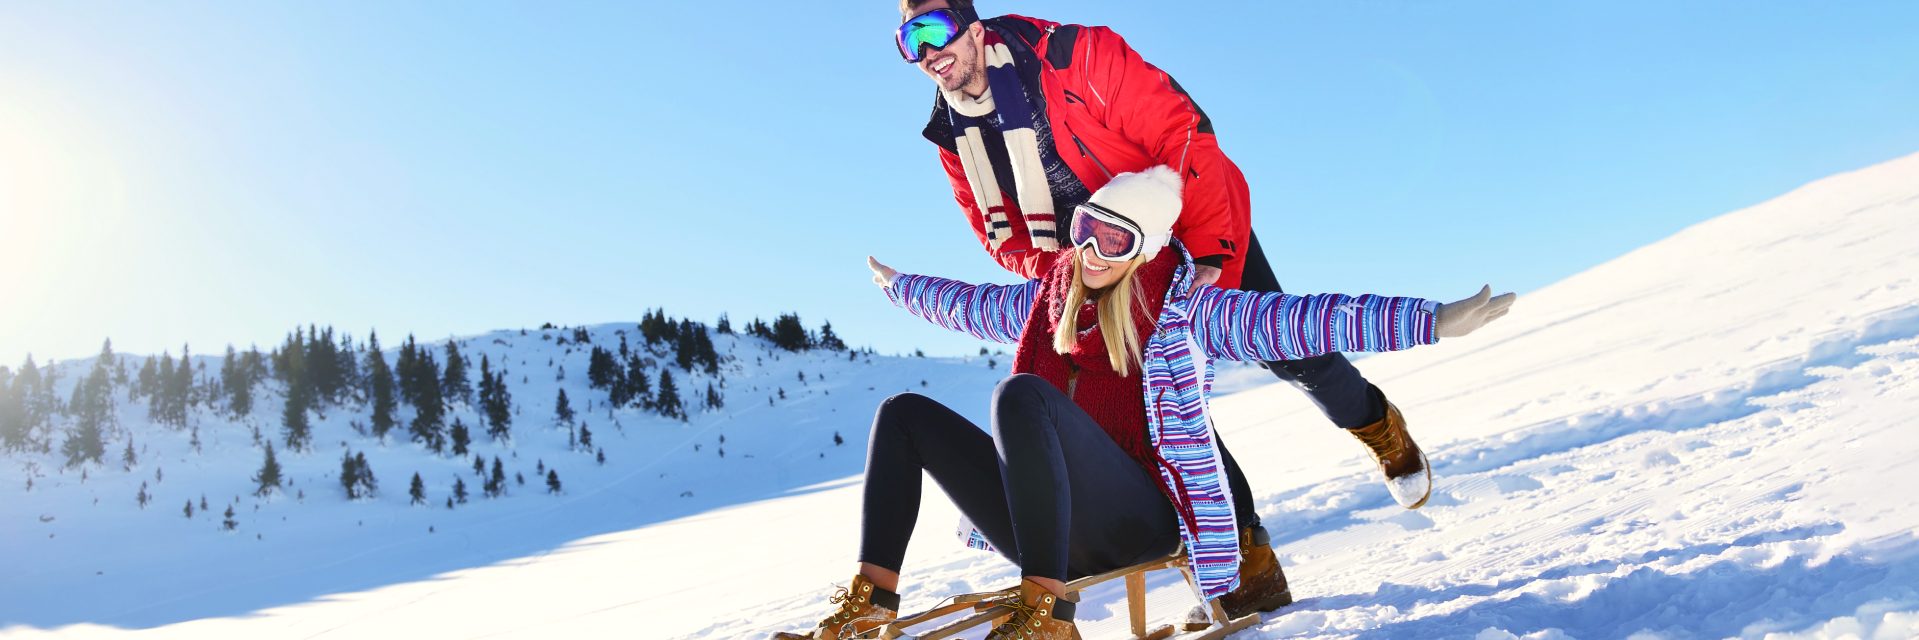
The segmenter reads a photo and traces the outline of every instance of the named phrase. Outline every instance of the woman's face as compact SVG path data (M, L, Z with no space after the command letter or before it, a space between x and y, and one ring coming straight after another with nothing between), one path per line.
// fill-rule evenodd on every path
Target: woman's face
M1094 251L1078 251L1082 263L1081 272L1081 280L1088 288L1097 290L1104 289L1118 282L1128 263L1122 262L1109 262L1098 257Z

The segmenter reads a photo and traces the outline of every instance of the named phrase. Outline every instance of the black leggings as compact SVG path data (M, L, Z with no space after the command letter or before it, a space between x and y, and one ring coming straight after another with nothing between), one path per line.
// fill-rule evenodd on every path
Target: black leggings
M1181 542L1177 514L1159 487L1159 478L1126 454L1099 425L1054 386L1035 375L1019 374L1000 382L993 395L991 436L946 407L924 396L908 393L887 398L878 410L871 435L865 479L860 561L899 571L918 515L922 470L926 471L999 553L1020 566L1023 575L1069 580L1166 556Z
M1332 422L1340 428L1353 429L1376 423L1386 418L1383 400L1363 376L1342 353L1336 352L1304 359L1275 361L1263 363L1279 378L1291 383L1305 392ZM1240 290L1262 292L1283 292L1256 236L1250 233ZM1239 487L1234 485L1236 496Z

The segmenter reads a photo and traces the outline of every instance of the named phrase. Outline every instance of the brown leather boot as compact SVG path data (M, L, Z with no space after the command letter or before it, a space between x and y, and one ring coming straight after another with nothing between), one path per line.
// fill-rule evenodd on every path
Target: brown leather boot
M771 640L827 640L865 637L897 618L899 595L879 588L863 575L856 575L849 587L839 589L829 600L839 608L809 632L802 634L780 632L773 635Z
M1292 603L1293 599L1281 567L1271 547L1266 531L1262 528L1242 528L1240 532L1240 580L1237 588L1220 598L1229 619L1237 619L1259 612L1269 612Z
M1428 501L1432 485L1431 470L1423 453L1407 432L1404 418L1395 406L1373 387L1386 406L1386 417L1382 421L1350 431L1354 436L1366 445L1385 477L1387 487L1397 503L1409 509L1418 509Z
M1072 618L1076 606L1073 602L1062 600L1043 587L1029 580L1021 580L1018 599L999 602L1000 605L1012 608L1014 612L1007 621L996 627L986 636L986 640L1075 640L1077 633Z

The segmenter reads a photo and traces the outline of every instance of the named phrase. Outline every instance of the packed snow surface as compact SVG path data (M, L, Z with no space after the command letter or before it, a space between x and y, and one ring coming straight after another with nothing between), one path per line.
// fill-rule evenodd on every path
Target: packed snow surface
M1265 385L1216 400L1218 427L1245 466L1298 601L1235 638L1919 638L1919 154L1822 180L1750 209L1715 218L1520 299L1510 316L1465 339L1359 361L1366 374L1403 410L1437 473L1434 497L1417 512L1396 507L1360 447L1327 423L1295 389ZM259 464L244 427L225 427L208 438L207 453L185 454L178 436L140 435L163 451L143 459L139 470L100 469L82 486L73 473L45 469L34 490L0 503L8 578L0 584L3 635L20 638L112 636L135 630L163 637L758 637L810 626L831 609L824 600L854 569L865 423L879 400L912 389L932 395L978 421L1006 359L848 358L842 353L783 354L779 363L751 361L774 353L753 338L721 341L742 367L729 373L728 408L685 422L582 411L609 454L604 468L568 451L563 433L531 415L550 410L551 380L516 400L528 402L513 450L478 446L491 457L516 455L559 467L568 485L562 497L515 487L515 495L453 509L406 507L403 476L417 467L441 477L433 497L471 461L436 458L405 443L381 446L323 422L320 453L285 459L306 489L306 504L282 497L250 510L237 535L175 512L184 496L246 494L245 477ZM962 548L953 535L956 512L931 482L903 581L905 609L923 608L948 595L1010 586L1016 569L995 556ZM321 474L337 467L338 442L369 453L384 494L377 501L347 503ZM1124 636L1123 605L1116 585L1088 593L1079 615L1087 639ZM1149 577L1150 616L1177 618L1193 603L1175 571ZM742 388L784 385L795 396L796 370L826 376L801 387L798 399L768 405ZM166 465L155 508L131 506L134 489L152 466ZM1466 292L1374 292L1445 297ZM727 458L712 451L726 434Z

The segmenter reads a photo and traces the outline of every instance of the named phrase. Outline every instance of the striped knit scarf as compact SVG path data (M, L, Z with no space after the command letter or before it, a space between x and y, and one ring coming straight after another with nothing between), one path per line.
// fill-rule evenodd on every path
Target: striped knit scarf
M997 111L1000 122L999 130L1012 168L1018 207L1029 233L1033 247L1045 251L1057 251L1060 247L1053 203L1034 125L1034 114L1016 69L1014 52L997 31L988 28L985 33L988 91L975 100L960 93L946 92L958 155L979 209L985 217L989 248L996 251L1012 234L1011 224L982 130L991 127L983 119Z

